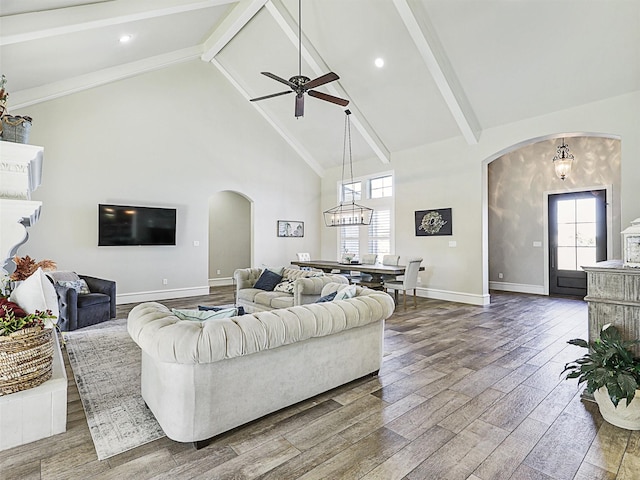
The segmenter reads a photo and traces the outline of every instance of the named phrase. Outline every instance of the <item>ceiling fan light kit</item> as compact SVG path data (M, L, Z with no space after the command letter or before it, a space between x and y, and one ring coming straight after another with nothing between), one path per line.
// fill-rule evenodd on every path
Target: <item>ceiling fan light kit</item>
M312 90L314 88L321 86L339 79L339 76L333 72L330 72L312 80L308 77L301 74L301 0L299 0L298 33L298 61L299 67L298 74L287 80L269 72L262 72L260 73L272 79L289 86L291 90L276 93L251 99L250 101L258 101L283 95L292 93L296 93L295 108L295 117L298 118L304 116L304 94L332 103L345 107L349 104L349 101L332 95Z

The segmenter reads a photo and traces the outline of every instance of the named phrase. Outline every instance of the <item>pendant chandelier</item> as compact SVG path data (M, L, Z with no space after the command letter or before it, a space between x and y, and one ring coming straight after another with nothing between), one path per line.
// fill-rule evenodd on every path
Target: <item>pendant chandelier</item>
M342 165L342 170L341 189L340 196L341 200L339 205L323 212L325 225L328 227L340 227L354 225L370 225L373 213L373 209L360 205L355 203L355 193L351 191L351 202L345 202L345 166L347 155L348 155L350 174L350 185L354 184L353 179L352 154L351 145L350 110L346 109L345 114L344 135Z
M570 174L574 157L569 151L569 147L565 143L563 137L561 145L557 147L557 152L553 159L555 171L556 175L562 180L564 181L566 177Z

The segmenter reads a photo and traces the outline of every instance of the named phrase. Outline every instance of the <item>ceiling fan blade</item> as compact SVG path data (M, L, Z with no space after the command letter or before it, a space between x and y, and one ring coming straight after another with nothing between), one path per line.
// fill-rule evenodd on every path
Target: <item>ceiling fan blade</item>
M295 110L295 118L299 117L304 116L304 97L301 93L300 95L296 95Z
M310 81L304 84L305 90L311 89L339 79L340 77L332 71L328 73Z
M250 99L250 101L258 101L287 94L293 93L293 91L283 91L285 92L281 92L264 96L256 98Z
M336 104L345 107L349 104L349 101L344 99L312 90L306 91L310 96Z
M260 73L272 79L287 85L293 89L296 90L297 86L291 82L276 75L269 72L262 72Z

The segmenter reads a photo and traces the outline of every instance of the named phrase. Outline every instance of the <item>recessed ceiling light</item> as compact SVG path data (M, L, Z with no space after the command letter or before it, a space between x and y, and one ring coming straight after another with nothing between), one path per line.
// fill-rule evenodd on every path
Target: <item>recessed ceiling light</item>
M122 43L126 43L128 42L132 39L132 35L128 35L122 35L119 40L121 44Z
M376 67L381 68L384 66L384 59L380 57L379 57L375 59L374 63Z

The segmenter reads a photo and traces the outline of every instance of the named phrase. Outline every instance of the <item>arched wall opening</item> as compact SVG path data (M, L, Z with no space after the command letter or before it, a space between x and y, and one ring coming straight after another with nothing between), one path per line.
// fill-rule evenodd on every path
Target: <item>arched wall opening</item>
M233 274L236 269L250 267L253 259L253 201L241 193L233 191L223 191L213 194L209 199L209 213L208 270L209 286L233 285Z
M483 162L483 294L488 295L490 289L549 295L549 262L547 201L550 194L602 189L607 191L608 258L619 258L621 246L617 236L621 229L620 189L621 185L621 159L620 136L601 133L565 132L525 140L492 155ZM571 173L564 181L556 176L552 160L563 137L576 158Z

